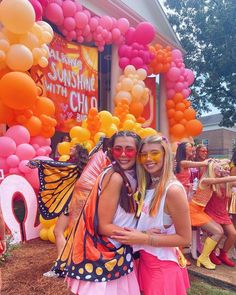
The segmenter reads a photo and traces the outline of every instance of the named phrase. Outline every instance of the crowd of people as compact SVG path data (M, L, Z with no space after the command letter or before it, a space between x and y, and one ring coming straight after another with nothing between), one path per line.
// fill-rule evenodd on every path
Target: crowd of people
M200 254L197 260L197 266L202 266L210 270L222 263L230 267L234 267L234 260L229 254L229 250L234 248L232 255L236 255L236 151L231 160L209 159L207 147L201 144L195 147L191 142L183 142L179 144L174 157L168 139L161 135L150 136L142 139L135 133L128 131L120 131L112 136L100 150L96 149L92 156L87 158L88 162L75 184L72 199L66 213L62 212L59 224L55 230L59 256L49 275L59 275L65 277L68 285L72 293L82 295L109 295L139 295L185 295L190 285L186 266L187 261L182 252L182 248L191 246L191 236L192 226L199 227L206 237ZM73 220L67 240L61 237L71 215ZM74 219L75 204L78 199L83 200L83 207ZM80 150L76 149L77 153L73 158L80 159Z

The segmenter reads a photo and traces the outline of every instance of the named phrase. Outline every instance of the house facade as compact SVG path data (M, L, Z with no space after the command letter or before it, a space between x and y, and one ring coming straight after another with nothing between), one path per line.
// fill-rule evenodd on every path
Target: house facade
M200 136L195 139L197 143L201 143L205 144L208 148L210 157L224 157L231 158L232 152L235 147L236 149L236 127L229 128L218 125L222 119L222 114L208 115L210 116L201 117L200 120L204 126L203 131Z

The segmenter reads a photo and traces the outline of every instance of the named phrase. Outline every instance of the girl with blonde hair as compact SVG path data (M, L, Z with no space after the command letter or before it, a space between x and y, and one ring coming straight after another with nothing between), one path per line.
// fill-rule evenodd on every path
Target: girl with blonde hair
M137 174L139 187L139 191L136 197L138 204L138 209L137 214L139 218L136 228L137 230L126 228L126 231L115 230L112 237L123 244L133 245L133 251L140 251L139 276L140 289L144 292L144 295L181 295L186 294L186 290L189 286L188 274L186 268L182 268L184 262L179 259L179 252L176 247L189 245L191 238L191 229L187 197L183 186L176 178L173 173L172 159L172 155L170 147L166 138L162 136L151 136L142 140L139 150Z

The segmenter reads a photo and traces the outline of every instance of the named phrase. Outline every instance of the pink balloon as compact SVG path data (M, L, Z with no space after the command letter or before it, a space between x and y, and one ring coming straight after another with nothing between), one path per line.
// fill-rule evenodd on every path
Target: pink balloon
M118 28L114 28L112 31L112 37L114 41L119 39L121 35L121 33L119 29Z
M134 29L134 27L130 27L126 33L125 35L126 43L126 44L130 45L133 44L134 40L135 27Z
M173 50L172 51L172 57L174 60L178 59L182 59L182 52L180 50L176 49L175 49Z
M0 136L0 157L7 157L15 153L16 149L16 144L14 140L6 136L2 136L1 138Z
M186 89L184 89L180 92L183 94L184 98L187 98L189 95L189 91Z
M30 139L30 134L28 130L24 126L20 125L16 125L11 127L10 127L5 134L5 136L7 136L15 141L16 145L18 145L24 143L29 143Z
M74 2L70 0L65 0L65 2L64 0L62 4L62 8L64 16L65 17L73 17L76 12L77 8Z
M35 20L37 21L42 20L43 9L41 3L37 0L29 0L34 9L35 13Z
M76 11L82 11L83 9L82 5L80 3L76 2L75 5L76 3Z
M128 64L129 66L130 62L129 58L125 57L123 57L119 59L119 65L121 69L124 69Z
M62 8L57 4L55 3L51 3L46 7L45 12L46 18L53 23L57 25L61 25L62 24L64 19L63 12Z
M18 169L19 167L20 172L25 173L31 173L32 171L32 169L27 166L27 165L29 161L27 160L22 160L20 163Z
M34 136L36 137L32 137L30 141L30 144L38 144L40 146L50 146L51 143L51 139L50 138L46 138L41 136Z
M75 29L76 27L76 23L74 18L72 17L66 17L64 20L64 24L63 22L64 27L67 31L71 31Z
M19 165L20 161L17 155L10 155L6 160L7 165L11 168L17 167Z
M129 46L124 44L125 45L121 45L118 50L118 53L119 57L125 57L126 55L127 49L128 51Z
M143 60L139 57L135 57L131 59L131 65L132 65L137 69L141 68L143 65Z
M175 91L177 92L181 92L184 88L184 84L181 82L177 82L175 85Z
M83 36L85 37L89 35L90 33L90 27L88 23L84 28L83 31Z
M7 171L8 173L9 167L7 163L5 158L1 157L0 158L0 169L4 169L3 170L6 175Z
M44 10L49 3L49 0L38 0L38 1L41 5Z
M41 147L46 151L46 155L47 157L50 153L51 155L52 150L51 147L47 146L43 146L45 147Z
M84 13L87 15L88 19L89 21L91 17L91 14L89 10L83 10L83 14Z
M170 89L167 91L167 99L172 99L176 92L174 91L176 90Z
M10 168L9 170L9 174L21 174L19 169L17 168Z
M98 26L98 22L99 23L97 18L96 17L92 17L89 22L90 29L91 31L95 31Z
M38 157L39 156L45 156L46 154L46 150L45 149L41 147L41 148L38 149L36 153Z
M19 158L21 160L29 160L33 158L34 156L35 158L36 153L33 147L31 146L33 145L27 144L21 144L17 146L16 150L16 154Z
M77 31L73 30L69 32L66 38L68 39L66 40L71 40L69 41L75 40L77 35L76 36L76 32Z
M128 20L125 18L121 18L119 20L118 18L117 24L117 28L122 32L120 33L125 34L128 30L130 25Z
M104 28L108 30L111 30L113 26L113 22L110 16L102 16L99 21L100 25Z
M181 72L180 71L177 67L172 67L172 69L171 67L167 73L167 78L172 81L177 81L179 78Z
M82 29L87 25L89 20L87 15L85 13L81 12L76 12L75 17L76 24L77 28L81 28Z
M189 69L185 69L185 73L187 77L188 86L192 85L192 84L194 81L195 77L193 71Z
M134 34L134 40L141 44L146 45L150 43L151 43L155 36L155 29L153 25L147 22L143 22L139 23Z

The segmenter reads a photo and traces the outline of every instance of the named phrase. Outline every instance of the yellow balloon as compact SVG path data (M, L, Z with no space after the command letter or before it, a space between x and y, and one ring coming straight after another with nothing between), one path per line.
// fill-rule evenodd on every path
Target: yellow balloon
M130 74L134 74L132 75L136 74L136 70L134 66L133 65L129 65L127 66L126 66L124 70L124 74L125 76L129 76Z
M59 143L57 147L58 151L59 154L62 155L68 155L70 154L70 150L71 146L70 142L62 142L60 143Z
M142 138L149 137L147 136L157 135L158 133L156 130L150 127L145 128L143 129L143 133Z
M70 137L72 138L76 137L80 139L80 142L86 141L86 140L90 139L90 137L91 135L89 130L85 128L78 126L74 126L76 127L71 128L70 133Z
M35 48L39 46L39 41L37 37L37 36L32 33L28 32L28 33L21 36L19 42L20 43L24 45L30 49L31 51L34 47Z
M54 232L55 225L54 225L50 227L47 232L48 236L48 240L52 243L55 243L56 239L55 241L55 236L53 230Z
M120 124L120 119L116 116L113 116L112 120L113 124L115 124L118 128Z
M6 58L6 63L8 67L12 70L17 71L22 71L24 72L28 70L32 67L33 63L33 56L31 51L25 45L19 44L13 44L15 45L11 45L7 53Z
M41 239L46 241L47 239L48 241L48 229L46 228L42 228L40 231L39 236Z
M111 127L110 125L109 129L106 130L106 134L108 138L109 136L109 138L118 131L117 126L115 124L111 124Z
M87 119L83 120L85 121L82 121L81 127L86 128L87 128Z
M37 21L37 25L38 25L43 28L43 29L47 31L53 36L54 33L52 28L47 22L43 21Z
M106 111L101 111L98 113L101 120L101 127L104 129L109 129L109 128L111 125L113 121L112 120L112 114L110 112Z
M135 116L131 114L127 114L126 116L126 120L131 120L135 122L136 122L136 120Z
M69 160L70 156L68 155L63 155L59 157L59 161L65 162Z
M39 217L40 225L41 223L44 228L49 228L56 223L57 219L57 218L52 219L48 220L44 219L42 216L41 214Z
M1 22L4 26L6 28L10 31L16 34L22 34L26 33L31 29L34 24L35 20L35 13L33 7L29 1L23 0L3 0L0 5L0 18Z
M97 132L94 136L94 141L96 145L99 141L101 137L105 137L107 135L103 132Z
M83 146L86 150L87 149L88 152L90 152L95 145L93 141L92 140L88 140L88 141L83 142Z
M132 120L125 120L122 127L123 127L124 130L128 130L131 131L133 130L135 126L135 122Z

